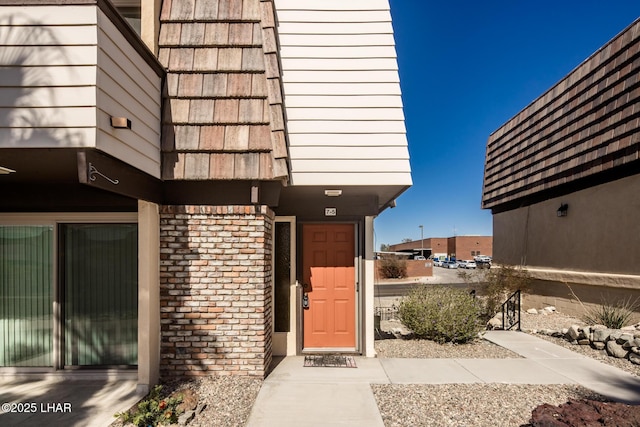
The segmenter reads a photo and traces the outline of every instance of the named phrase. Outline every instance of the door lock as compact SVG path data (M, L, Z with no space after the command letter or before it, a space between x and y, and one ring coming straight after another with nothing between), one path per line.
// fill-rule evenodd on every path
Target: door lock
M309 309L309 298L307 293L304 293L302 299L302 305L303 309Z

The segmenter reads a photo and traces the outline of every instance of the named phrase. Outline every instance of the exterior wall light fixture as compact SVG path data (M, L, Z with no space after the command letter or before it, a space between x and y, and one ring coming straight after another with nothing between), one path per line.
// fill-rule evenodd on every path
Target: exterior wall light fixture
M567 216L568 212L568 204L564 203L558 208L557 212L557 216L559 217L563 217Z
M121 129L131 129L131 120L125 117L115 117L111 116L110 119L111 127Z
M16 171L5 167L0 166L0 174L8 174L13 173Z
M325 189L324 192L325 196L332 197L338 197L342 195L342 190L338 189Z

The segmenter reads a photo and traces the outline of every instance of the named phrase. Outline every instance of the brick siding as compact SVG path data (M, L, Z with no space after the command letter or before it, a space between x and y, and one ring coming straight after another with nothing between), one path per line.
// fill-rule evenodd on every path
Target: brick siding
M492 256L493 252L493 238L490 236L456 236L448 239L448 252L449 256L455 256L459 260L472 260L475 255L483 255Z
M407 277L416 277L433 276L433 262L430 260L427 261L423 260L407 260Z
M161 377L179 377L205 375L241 375L259 377L265 377L272 355L271 343L272 335L271 290L272 278L271 263L274 214L267 206L163 206L161 210L160 235L161 261L160 274L161 328Z
M421 248L430 249L432 254L446 253L449 256L454 256L458 259L473 259L473 255L485 255L492 256L493 252L493 236L455 236L447 238L426 238L423 242L417 241L407 242L389 246L391 251L415 250Z

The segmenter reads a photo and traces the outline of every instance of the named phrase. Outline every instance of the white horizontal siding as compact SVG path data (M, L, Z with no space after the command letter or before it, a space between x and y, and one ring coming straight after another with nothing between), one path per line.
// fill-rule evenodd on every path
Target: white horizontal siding
M35 46L27 48L23 47L5 47L0 40L0 49L4 51L0 57L0 66L22 66L45 67L95 65L97 60L97 51L95 46ZM24 55L19 57L21 62L19 64L13 61L18 53Z
M295 181L295 185L300 186L315 186L319 185L328 186L364 186L387 187L391 186L396 187L404 187L412 184L411 179L410 170L400 172L396 171L390 172L381 172L379 171L367 173L361 172L316 172L296 172Z
M82 66L62 66L42 67L38 66L22 67L0 67L0 75L4 76L4 80L0 82L0 87L18 87L22 89L40 87L48 88L69 86L70 87L95 86L97 70L95 65L84 65ZM21 80L19 85L15 82L9 82L10 76L20 77Z
M303 0L275 0L276 7L279 13L282 11L293 10L299 10L303 5L306 10L313 11L328 10L332 11L341 10L389 10L389 5L388 0Z
M395 48L392 46L357 46L337 47L315 46L282 46L281 53L283 57L292 58L350 58L395 58Z
M119 136L123 140L117 140L117 144L134 146L137 151L144 153L146 157L155 158L158 156L157 149L157 145L149 144L148 141L158 139L157 129L149 125L149 121L144 121L144 110L140 110L136 113L130 113L130 106L125 106L111 93L106 93L100 92L100 107L98 113L98 120L97 124L100 129L110 134ZM125 131L114 129L110 126L110 116L119 117L126 117L132 121L132 129ZM114 142L110 137L106 140L98 140L100 149L104 149L106 141Z
M87 25L76 25L72 27L38 25L36 21L32 21L34 25L19 27L0 26L0 39L5 46L90 46L96 45L96 39L95 24ZM28 32L21 31L28 28Z
M411 185L409 157L389 5L386 0L354 0L346 1L324 0L275 0L278 13L285 99L287 114L293 185Z
M388 22L350 23L342 23L296 22L285 23L281 20L279 34L340 34L344 35L359 34L393 34L392 24Z
M282 63L285 77L290 70L324 70L328 71L339 70L358 70L362 71L377 70L393 70L397 71L397 62L395 58L332 58L330 62L326 59L314 58L292 58L282 57Z
M96 81L96 17L95 6L41 7L0 7L0 147L56 148L61 147L95 147L96 105L95 85Z
M126 40L109 19L100 12L98 19L99 24L98 97L99 116L98 121L98 148L103 151L130 164L139 169L159 178L161 157L160 150L161 79ZM110 116L123 117L130 119L132 123L131 130L113 129L110 125Z
M38 94L34 94L32 107L71 107L92 106L96 106L96 97L95 88L91 86L67 87L30 88L20 87L0 87L0 108L11 108L16 107L16 100L20 100L24 96L30 91L34 92L41 91L47 91L47 96L41 96Z
M402 133L383 134L379 133L365 133L366 129L361 129L362 133L344 134L339 135L318 133L312 134L290 133L289 140L291 147L298 146L315 146L324 147L338 144L348 146L360 146L364 156L370 147L376 149L381 146L395 146L399 149L406 148L407 144L406 135Z
M292 160L292 168L298 172L344 172L355 173L362 172L366 173L391 172L409 172L409 163L404 159L336 159L303 159L301 160Z
M9 24L5 19L0 19L0 25L14 25L29 23L46 26L60 26L95 24L97 23L97 15L95 7L78 6L67 6L63 7L57 6L2 6L1 11L1 16L13 18L12 24Z
M96 5L59 6L0 7L0 121L0 147L95 147L156 177L160 177L160 131L161 79L144 60ZM128 117L132 122L132 130L113 129L110 125L110 116Z
M0 148L22 148L27 140L29 147L36 148L82 148L87 146L87 141L95 141L95 127L85 128L59 127L40 129L34 126L22 128L0 128Z
M308 10L278 10L278 20L286 22L303 22L342 23L363 23L390 22L390 15L388 10L361 10L315 10L310 15Z
M319 95L323 94L328 95L400 95L401 91L399 83L389 82L391 83L354 83L284 83L285 95Z
M336 82L347 83L386 83L390 82L399 83L399 76L397 71L391 70L376 70L360 71L350 70L344 71L340 70L318 71L294 70L290 70L283 74L283 81L286 83L332 83Z
M287 110L288 119L292 121L307 120L327 120L350 121L354 120L359 121L373 120L380 121L391 120L404 121L403 110L396 108L293 108L289 107Z
M395 42L392 33L385 34L350 34L348 38L341 34L279 34L280 46L294 46L302 44L308 46L394 46Z
M96 123L96 109L94 106L88 107L38 107L40 106L17 107L13 106L0 108L0 117L9 116L20 119L25 117L25 120L17 120L12 123L13 127L44 127L48 128L57 127L95 127Z
M364 158L362 148L357 146L341 146L335 145L333 146L324 146L320 147L316 146L306 147L304 146L300 147L294 146L290 147L290 152L292 157L299 160L316 160L323 159L327 160L340 159L363 160L369 159L374 160L388 160L392 159L409 160L409 153L407 147L382 146L378 147L374 150L368 150Z
M293 109L306 107L313 108L324 108L328 107L341 108L351 108L355 110L361 108L365 109L376 108L391 108L402 109L402 99L400 95L360 95L356 96L346 95L287 95L287 112Z
M387 134L388 133L405 133L404 121L347 121L337 120L333 121L327 120L290 120L288 124L288 129L290 133L325 134L337 134L360 133L365 129L371 133Z

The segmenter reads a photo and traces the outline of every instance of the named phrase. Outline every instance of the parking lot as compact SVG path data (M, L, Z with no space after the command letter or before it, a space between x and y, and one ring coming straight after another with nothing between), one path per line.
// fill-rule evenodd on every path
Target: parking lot
M481 282L484 274L488 270L466 269L448 269L440 267L433 267L433 276L389 280L385 280L375 285L375 297L399 297L405 295L418 284L438 284L464 288L469 287L473 288L473 284ZM460 272L468 275L467 281L460 277Z
M431 277L421 278L421 282L426 283L455 284L466 283L464 279L460 277L460 273L465 273L472 282L478 282L487 270L479 269L449 269L441 267L433 267L433 276Z

